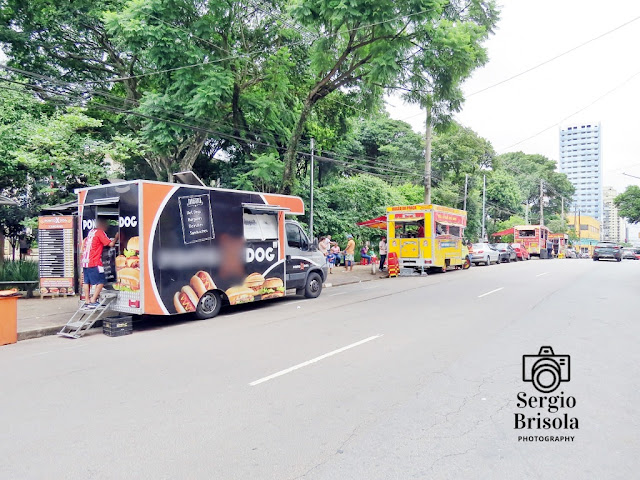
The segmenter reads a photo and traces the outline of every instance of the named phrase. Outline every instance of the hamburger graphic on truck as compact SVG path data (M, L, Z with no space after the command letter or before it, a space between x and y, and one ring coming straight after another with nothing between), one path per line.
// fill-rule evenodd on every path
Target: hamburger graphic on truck
M180 184L135 180L86 188L77 190L82 239L86 236L96 218L103 216L119 219L108 233L112 238L117 232L121 241L115 248L115 279L111 288L117 292L117 300L111 305L114 310L135 314L169 315L191 313L200 318L213 318L223 305L236 305L278 298L295 294L313 298L320 295L327 273L324 257L299 224L290 216L304 213L304 205L300 197L212 188L199 184Z
M140 277L139 236L134 236L129 239L122 254L118 255L115 260L116 274L117 281L113 286L114 290L134 292L140 290Z

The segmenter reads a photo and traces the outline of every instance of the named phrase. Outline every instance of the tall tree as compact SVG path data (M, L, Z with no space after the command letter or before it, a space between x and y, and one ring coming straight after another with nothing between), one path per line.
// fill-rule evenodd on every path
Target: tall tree
M516 177L524 198L524 204L530 208L530 222L535 218L539 219L540 209L540 184L543 183L543 190L544 196L548 202L544 207L545 214L551 214L560 215L562 207L562 199L564 198L565 212L570 206L570 200L575 190L565 173L556 172L556 163L541 155L535 154L531 155L520 152L512 152L499 155L494 162L494 170L505 170Z
M425 203L431 203L431 159L433 130L435 126L449 123L452 113L460 110L463 100L461 84L477 68L485 64L487 60L486 51L482 44L491 32L497 20L497 11L494 2L472 2L461 5L448 5L444 10L453 14L440 19L433 30L424 32L425 38L416 42L415 50L411 52L407 66L402 70L401 80L405 87L405 97L409 102L419 104L425 111Z
M213 158L222 147L247 160L266 143L283 149L288 140L294 119L296 84L306 71L306 47L299 34L279 21L286 3L277 1L263 8L252 2L236 0L225 3L194 0L108 0L63 2L6 0L0 13L0 43L5 44L10 66L34 72L30 81L51 91L60 92L58 99L84 105L90 97L95 110L127 111L123 118L113 114L110 119L120 128L119 134L131 133L145 142L144 157L158 179L171 179L172 171L191 168L201 152Z
M307 118L315 104L337 89L348 89L364 96L379 97L383 88L406 83L414 76L407 76L407 71L421 74L440 55L444 56L463 47L462 37L451 33L459 29L468 31L466 39L486 36L487 26L493 25L496 19L494 1L470 0L466 2L442 0L428 0L417 4L407 0L367 0L345 4L328 0L307 0L294 2L292 16L315 36L310 48L310 68L311 78L299 106L299 114L287 147L282 191L290 192L294 185L297 150ZM434 76L434 85L440 89L447 75L459 79L459 72L445 68L446 72ZM422 90L416 77L411 87ZM455 47L449 44L454 40L459 40ZM468 43L463 48L474 50ZM476 55L468 51L469 56Z
M509 173L503 170L497 170L488 175L486 193L487 207L487 211L489 215L494 221L498 221L506 219L513 215L520 215L522 212L522 204L524 196L520 188L516 177Z
M465 175L476 176L482 171L492 167L495 156L495 152L490 142L469 128L452 121L448 127L435 135L433 140L432 161L432 167L435 178L435 183L442 178L447 178L458 184L464 184Z
M379 115L366 119L359 119L354 128L352 142L346 146L349 154L354 156L353 162L359 168L376 174L387 173L398 178L399 183L419 181L420 177L418 176L423 164L423 142L421 136L413 131L410 125L402 121L392 119L387 115Z

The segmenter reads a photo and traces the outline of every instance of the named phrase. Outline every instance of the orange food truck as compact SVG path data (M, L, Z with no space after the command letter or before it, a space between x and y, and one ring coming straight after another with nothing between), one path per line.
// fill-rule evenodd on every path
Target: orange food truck
M449 267L469 269L470 263L469 252L463 241L463 233L467 223L467 211L431 204L419 204L417 205L387 207L387 226L389 253L396 253L401 268L411 268L422 271L430 269L437 269L444 272Z
M318 297L328 272L325 259L295 220L285 219L285 214L303 214L304 206L300 197L214 188L197 185L136 180L78 189L79 237L85 239L99 217L112 218L112 223L107 234L112 238L119 232L119 244L102 255L109 290L114 290L115 299L110 306L111 310L132 314L168 315L191 312L200 318L212 318L218 314L223 303L233 305L284 296L290 290L308 297Z
M541 249L546 249L546 245L550 232L547 227L539 225L522 225L514 227L514 243L520 243L528 251L530 255L536 256L540 256Z

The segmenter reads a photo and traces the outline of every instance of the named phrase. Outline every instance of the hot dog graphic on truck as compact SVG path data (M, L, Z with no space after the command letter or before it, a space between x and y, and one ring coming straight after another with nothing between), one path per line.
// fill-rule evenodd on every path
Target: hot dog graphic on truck
M315 298L320 294L327 272L324 258L298 224L285 216L305 213L300 197L220 189L205 187L138 180L93 187L78 190L81 239L94 227L96 216L104 216L112 220L108 235L113 238L119 231L119 245L104 253L103 262L111 282L108 288L118 291L114 310L137 314L172 314L194 312L198 317L209 318L217 314L222 304L239 304L282 297L288 292Z

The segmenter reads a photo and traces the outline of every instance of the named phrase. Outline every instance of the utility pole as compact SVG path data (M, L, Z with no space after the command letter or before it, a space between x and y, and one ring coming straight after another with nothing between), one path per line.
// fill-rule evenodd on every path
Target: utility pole
M310 232L310 239L312 243L314 240L313 215L314 217L314 139L312 136L310 143L311 150L310 167L310 220L309 224Z
M468 184L468 174L465 174L465 182L464 197L463 210L466 211L467 207L467 202Z
M486 175L483 175L483 197L482 218L482 240L484 243L485 239L486 233L485 227L486 209Z
M432 112L430 103L428 100L426 108L426 119L425 142L425 170L424 174L425 190L425 204L431 204L431 154L432 132Z
M578 228L579 242L579 246L581 252L581 210L578 210Z
M543 186L544 188L543 180L541 180L540 183L540 222L539 222L541 226L544 226L543 203L544 203L544 195Z

